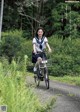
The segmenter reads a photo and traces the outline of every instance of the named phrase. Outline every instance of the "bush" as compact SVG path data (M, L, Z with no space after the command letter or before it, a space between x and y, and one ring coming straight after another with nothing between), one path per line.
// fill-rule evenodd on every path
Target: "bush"
M52 64L53 62L53 67L48 70L50 70L50 74L57 76L70 75L80 75L80 60L79 62L80 58L80 40L79 38L75 39L72 39L72 40L69 38L68 38L63 41L62 40L62 39L55 37L57 36L52 36L49 40L50 46L51 44L52 49L54 49L54 51L51 58L53 59Z
M12 58L16 58L16 59L20 58L21 59L25 56L23 55L31 54L31 51L28 49L32 46L30 45L29 47L29 41L27 42L26 38L22 37L23 33L20 31L16 31L18 30L11 32L12 31L4 33L3 32L2 38L2 42L0 44L1 52L0 50L0 55L3 56L7 57L8 58L10 63L11 63Z

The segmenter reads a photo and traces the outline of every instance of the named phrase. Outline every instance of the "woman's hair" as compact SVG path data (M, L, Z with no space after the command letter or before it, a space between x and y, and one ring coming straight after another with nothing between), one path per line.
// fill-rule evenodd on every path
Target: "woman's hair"
M38 31L41 29L43 31L43 35L42 36L46 35L45 34L45 32L43 28L41 27L39 27L36 31L36 32L35 36L38 37Z

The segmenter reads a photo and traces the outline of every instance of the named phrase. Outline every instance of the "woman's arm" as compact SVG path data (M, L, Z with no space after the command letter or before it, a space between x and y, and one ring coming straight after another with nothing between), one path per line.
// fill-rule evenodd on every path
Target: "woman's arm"
M48 47L49 52L53 52L52 51L48 43L46 43L47 49Z
M33 44L33 52L36 53L36 46L37 45Z
M34 37L32 42L33 46L33 52L36 53L36 39Z

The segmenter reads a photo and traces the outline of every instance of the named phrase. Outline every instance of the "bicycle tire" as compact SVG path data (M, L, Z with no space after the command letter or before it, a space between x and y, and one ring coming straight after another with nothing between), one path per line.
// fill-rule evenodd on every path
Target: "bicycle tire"
M45 68L44 69L44 76L46 77L44 77L46 88L49 89L49 80L48 71L47 67Z
M37 69L37 73L35 79L35 81L37 88L40 84L39 73L39 69Z
M39 87L40 83L40 81L38 77L35 77L35 82L37 87Z

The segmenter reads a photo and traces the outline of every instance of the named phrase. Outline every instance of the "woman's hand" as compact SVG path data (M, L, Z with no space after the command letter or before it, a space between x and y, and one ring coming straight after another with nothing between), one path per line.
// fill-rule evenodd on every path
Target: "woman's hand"
M34 51L33 50L34 54L38 54L36 53L38 52Z
M47 49L48 47L48 52L51 53L52 51L48 43L46 43Z
M52 51L50 47L48 51L50 54Z

